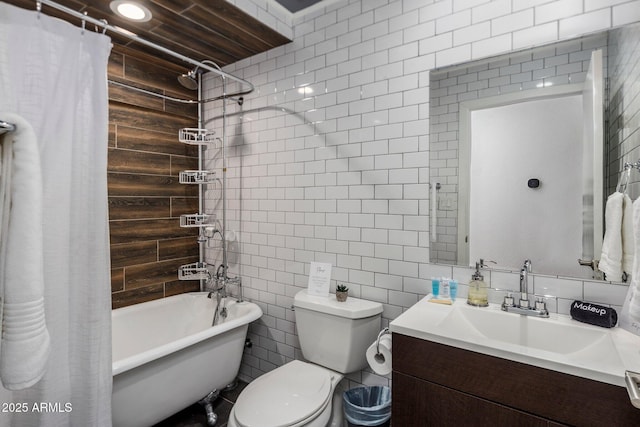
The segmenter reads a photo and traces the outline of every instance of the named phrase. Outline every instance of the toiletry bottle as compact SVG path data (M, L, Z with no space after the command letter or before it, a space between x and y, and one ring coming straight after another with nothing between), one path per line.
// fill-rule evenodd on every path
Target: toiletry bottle
M457 295L458 285L457 281L453 279L452 278L449 282L449 289L452 302L453 301L455 301Z
M439 295L439 290L440 280L435 278L433 278L432 281L432 294L434 298L437 298Z
M440 293L439 298L442 299L450 299L450 285L449 280L451 279L445 278L443 277L440 281Z
M481 263L476 262L476 269L469 284L468 296L467 303L473 306L484 307L488 306L488 285L484 282L483 277L479 270Z

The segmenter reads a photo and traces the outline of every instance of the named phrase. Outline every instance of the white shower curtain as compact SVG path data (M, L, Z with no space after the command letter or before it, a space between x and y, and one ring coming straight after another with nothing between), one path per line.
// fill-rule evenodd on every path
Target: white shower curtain
M0 388L0 402L26 403L27 413L0 412L0 425L25 426L111 426L111 320L108 218L106 174L108 137L108 106L106 72L111 45L108 37L32 11L28 11L0 2L0 111L16 112L31 124L38 140L42 165L44 221L43 225L45 304L46 320L51 339L51 352L45 376L35 385L25 390L12 392ZM29 259L23 259L24 267L29 269Z

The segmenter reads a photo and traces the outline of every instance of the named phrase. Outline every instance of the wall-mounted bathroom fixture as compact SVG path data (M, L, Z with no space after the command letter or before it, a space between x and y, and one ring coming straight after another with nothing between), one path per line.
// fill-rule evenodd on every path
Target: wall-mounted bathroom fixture
M188 89L193 90L198 89L199 85L199 79L198 74L200 67L198 64L194 69L190 70L188 73L178 76L178 80L181 85ZM226 77L221 68L216 62L207 59L202 61L202 64L207 64L215 67L220 73L224 83ZM223 98L227 96L226 91L227 90L223 90L224 93L222 95ZM204 100L203 102L207 102L210 100Z
M191 90L197 90L198 86L198 81L197 68L191 70L186 73L182 74L177 78L179 83L184 87Z
M197 90L199 86L199 75L203 72L198 65L194 69L182 74L177 77L178 82L184 87L190 90ZM239 105L243 105L244 98L240 95L249 94L252 90L241 90L231 94L227 94L225 89L221 95L211 98L204 99L196 101L188 101L191 102L197 102L202 104L222 99L230 99L236 101ZM209 60L203 60L202 64L210 65L214 67L222 73L223 73L222 69L216 62ZM225 74L220 74L224 82L225 79Z
M626 162L625 161L623 169L621 172L616 189L619 192L626 193L628 184L629 184L631 170L634 169L640 171L640 160L638 160L634 163Z

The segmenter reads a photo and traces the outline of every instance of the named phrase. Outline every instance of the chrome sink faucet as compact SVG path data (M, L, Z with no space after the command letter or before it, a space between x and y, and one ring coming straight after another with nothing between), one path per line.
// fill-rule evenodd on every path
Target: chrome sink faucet
M504 311L516 313L523 315L547 318L549 315L546 305L542 297L537 297L532 308L528 295L528 276L531 271L531 260L526 259L520 273L520 296L519 303L515 305L515 301L511 293L505 296L502 306L502 310Z
M520 306L524 308L528 308L529 304L528 295L528 275L531 271L532 266L531 265L531 259L526 259L522 268L520 272L520 291L521 295L520 300Z

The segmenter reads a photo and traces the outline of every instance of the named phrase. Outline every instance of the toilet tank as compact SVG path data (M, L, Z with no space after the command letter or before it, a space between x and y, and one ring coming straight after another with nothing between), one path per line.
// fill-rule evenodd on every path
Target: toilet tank
M295 295L294 300L296 323L300 345L304 358L311 362L344 374L358 371L367 366L365 353L368 346L375 341L381 328L381 314L383 310L381 303L350 297L344 302L338 302L334 294L324 297L308 295L307 290L302 290Z

